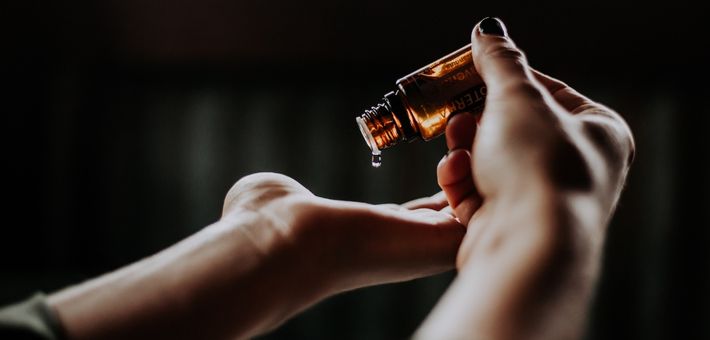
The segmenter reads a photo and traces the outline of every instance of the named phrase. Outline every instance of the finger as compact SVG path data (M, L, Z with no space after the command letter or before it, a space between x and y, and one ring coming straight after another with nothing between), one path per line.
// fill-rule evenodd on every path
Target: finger
M454 268L458 249L465 234L465 227L449 214L429 209L418 209L395 212L390 210L386 213L379 214L359 225L358 237L362 237L362 244L368 245L358 252L358 261L363 261L365 265L386 276L373 283L382 283L388 281L400 281L433 274Z
M477 192L473 180L471 170L471 159L470 155L477 128L477 118L471 113L462 113L451 118L446 127L446 139L448 148L452 151L442 160L437 168L437 176L439 184L446 195L450 208L463 224L467 224L470 217L480 205L480 197Z
M321 241L334 243L336 249L334 263L345 273L337 273L335 285L337 290L348 290L369 285L408 280L438 273L454 268L458 249L466 231L465 227L449 214L429 209L404 210L394 210L387 207L376 206L355 202L333 202L336 214L323 214L321 218L335 217L336 228L328 229L334 231L336 236L331 239L324 237ZM348 278L338 282L339 276Z
M495 98L505 96L505 92L522 84L529 84L533 78L529 70L527 60L522 51L518 49L514 43L508 36L506 26L498 18L486 18L477 24L472 33L472 54L475 68L486 84L488 98Z
M624 121L619 115L612 110L592 100L573 89L563 82L547 75L537 70L531 69L537 80L551 93L555 100L569 112L575 114L584 114L583 120L591 122L600 122L599 116L609 118L615 122L621 130L628 130Z
M467 225L471 217L480 206L481 202L481 198L474 184L472 175L471 156L469 151L465 149L457 149L452 151L441 160L437 168L437 177L439 185L445 193L449 204L462 224Z
M460 149L471 150L477 127L477 119L473 114L466 112L452 116L446 126L446 142L449 150Z
M568 111L572 113L578 113L581 107L582 108L588 107L595 104L592 100L584 96L561 81L544 74L538 70L531 69L535 77L548 91L559 104Z
M563 82L542 73L536 70L532 70L536 78L551 94L556 101L569 112L576 115L585 125L585 130L592 141L598 145L607 158L613 160L615 164L622 164L622 167L627 167L633 162L635 146L633 136L628 125L622 117L617 113L603 105L595 102L570 87Z
M448 205L447 206L440 210L440 212L448 214L455 217L455 213L452 207Z
M412 210L414 209L427 208L427 209L440 210L448 205L445 193L443 192L438 192L438 193L429 197L425 197L416 199L402 204L401 207Z

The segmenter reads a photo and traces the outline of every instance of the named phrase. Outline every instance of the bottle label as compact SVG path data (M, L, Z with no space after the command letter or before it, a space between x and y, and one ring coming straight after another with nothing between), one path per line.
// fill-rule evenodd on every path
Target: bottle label
M468 89L456 95L449 100L447 104L448 107L449 117L458 113L465 112L476 113L480 113L483 109L485 101L486 92L487 90L485 85L479 85Z
M450 116L462 112L480 113L484 106L487 91L482 79L476 72L473 62L470 46L466 46L399 80L397 84L404 98L410 116L410 120L422 139L429 140L445 132L446 125Z

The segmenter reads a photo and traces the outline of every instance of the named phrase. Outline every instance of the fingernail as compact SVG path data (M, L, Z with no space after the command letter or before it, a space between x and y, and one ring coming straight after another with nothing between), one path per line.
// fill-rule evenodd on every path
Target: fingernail
M497 18L488 17L484 19L479 23L479 32L482 34L489 35L502 36L507 37L507 31L505 25Z

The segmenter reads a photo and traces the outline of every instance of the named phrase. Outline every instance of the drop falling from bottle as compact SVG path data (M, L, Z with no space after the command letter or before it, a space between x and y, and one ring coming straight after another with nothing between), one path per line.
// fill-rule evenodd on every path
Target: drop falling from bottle
M365 139L367 144L371 151L371 163L374 168L379 168L382 163L382 159L381 152L366 123L362 117L356 117L356 121L359 127L360 131Z
M381 166L382 162L382 157L380 151L379 153L379 149L376 153L373 149L372 156L372 161L371 163L374 168L378 168Z

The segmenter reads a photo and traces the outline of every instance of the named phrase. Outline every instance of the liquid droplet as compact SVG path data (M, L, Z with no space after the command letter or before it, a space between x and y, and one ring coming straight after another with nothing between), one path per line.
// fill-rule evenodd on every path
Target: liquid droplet
M381 153L374 153L373 151L372 156L372 163L371 163L373 167L378 168L381 166L382 162L382 158Z

